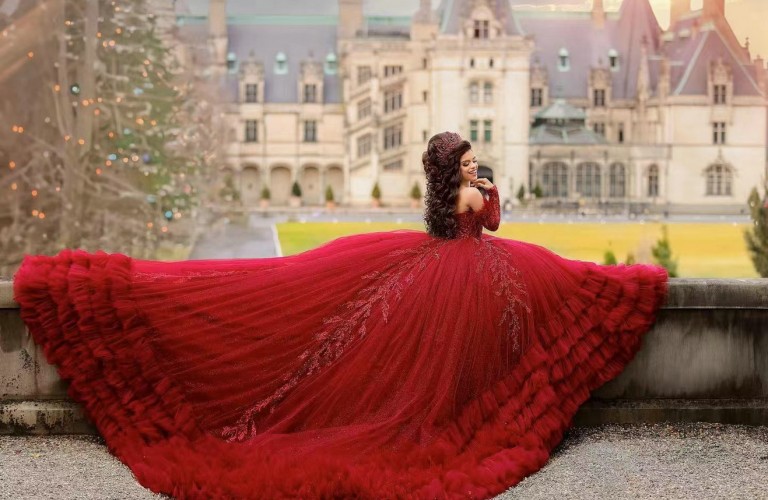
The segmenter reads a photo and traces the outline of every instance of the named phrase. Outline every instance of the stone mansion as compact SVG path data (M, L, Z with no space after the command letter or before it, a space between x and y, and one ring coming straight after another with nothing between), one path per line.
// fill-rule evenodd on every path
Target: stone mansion
M719 212L743 209L750 190L764 182L768 149L768 73L764 60L737 39L726 18L725 0L704 0L701 10L691 10L691 0L671 0L670 29L661 29L648 0L624 0L618 12L604 11L602 0L594 0L591 12L556 12L516 8L516 0L442 0L435 10L429 0L414 0L413 10L398 16L368 15L364 0L295 0L288 2L252 2L245 0L176 0L174 34L182 62L221 82L227 126L226 163L246 206L257 206L262 187L269 186L273 205L287 204L294 180L301 186L304 205L321 205L328 185L339 203L354 206L369 205L374 184L379 183L383 205L406 205L414 183L425 189L420 157L430 136L444 130L457 131L472 142L484 175L498 185L502 199L515 199L522 184L526 193L537 187L545 205L610 207L623 210Z

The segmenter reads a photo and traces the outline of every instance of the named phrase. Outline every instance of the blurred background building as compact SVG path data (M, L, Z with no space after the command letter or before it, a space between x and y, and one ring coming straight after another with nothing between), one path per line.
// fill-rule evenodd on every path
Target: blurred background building
M639 211L729 212L742 210L751 189L764 183L768 148L768 82L765 62L739 41L728 22L724 0L703 0L702 9L691 10L691 0L671 0L669 29L662 30L648 0L623 0L618 12L606 11L602 0L594 0L591 12L553 12L515 7L515 0L442 0L435 10L429 0L418 1L401 15L368 15L362 0L306 0L286 2L253 2L242 0L176 0L175 14L178 57L201 77L220 83L227 126L226 163L246 205L256 205L264 187L270 188L273 205L287 204L294 181L299 183L305 205L322 204L329 185L337 202L349 205L369 205L374 184L379 183L384 204L406 205L414 183L423 187L421 155L430 136L444 130L457 131L471 141L483 167L479 175L493 178L504 200L537 191L545 205Z

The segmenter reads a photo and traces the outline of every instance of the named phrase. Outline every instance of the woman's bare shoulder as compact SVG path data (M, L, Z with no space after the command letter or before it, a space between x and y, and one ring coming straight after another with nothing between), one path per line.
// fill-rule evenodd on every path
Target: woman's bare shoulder
M462 213L469 210L470 208L476 211L482 208L484 200L482 193L475 187L462 187L459 191L457 202L457 213Z

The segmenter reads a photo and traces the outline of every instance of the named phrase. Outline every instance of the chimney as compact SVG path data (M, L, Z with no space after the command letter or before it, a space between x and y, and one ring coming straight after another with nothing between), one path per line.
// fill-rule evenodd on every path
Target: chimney
M339 13L338 30L337 34L338 38L353 38L362 33L364 27L363 0L339 0Z
M703 0L703 17L708 20L713 19L723 18L725 15L725 0Z
M605 24L605 13L603 4L603 0L593 0L592 17L593 25L598 28L604 28Z
M226 0L210 0L208 18L208 32L209 44L213 58L217 65L226 65L228 39L226 9Z
M670 29L674 27L677 22L681 19L683 15L687 14L691 9L691 0L671 0L670 11L670 23L669 25Z

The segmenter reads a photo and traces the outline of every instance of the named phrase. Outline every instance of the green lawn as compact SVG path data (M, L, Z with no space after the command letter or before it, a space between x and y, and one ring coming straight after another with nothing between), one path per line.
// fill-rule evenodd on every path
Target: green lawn
M660 223L503 223L495 236L531 242L544 246L567 258L592 261L602 263L605 250L613 249L619 261L623 261L629 252L634 254L638 262L651 262L651 248L662 233ZM720 277L743 278L757 277L745 247L743 232L748 224L714 223L668 223L671 250L679 263L679 274L684 277ZM406 224L386 223L302 223L292 222L277 225L278 233L284 255L291 255L314 247L341 236L359 233L400 229L424 229L421 223Z

